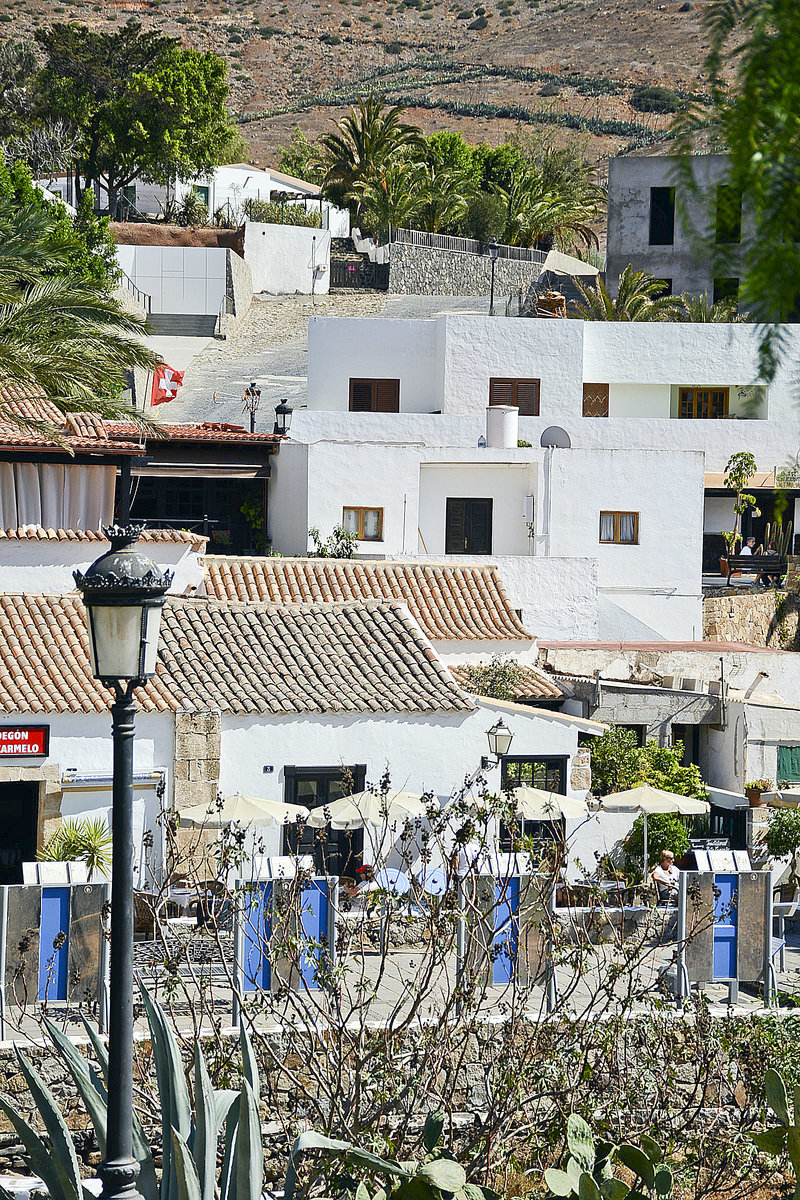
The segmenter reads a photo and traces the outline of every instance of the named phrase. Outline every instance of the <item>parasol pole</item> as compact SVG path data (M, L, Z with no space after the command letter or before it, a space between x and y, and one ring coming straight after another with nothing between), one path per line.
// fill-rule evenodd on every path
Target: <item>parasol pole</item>
M643 882L646 887L648 874L648 817L646 812L643 812L643 843L644 871Z

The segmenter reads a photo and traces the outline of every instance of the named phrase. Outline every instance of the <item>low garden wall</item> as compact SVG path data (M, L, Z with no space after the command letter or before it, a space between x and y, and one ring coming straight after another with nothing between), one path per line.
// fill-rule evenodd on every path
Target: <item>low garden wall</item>
M491 264L489 256L424 247L403 243L392 243L390 253L389 292L402 294L480 296L490 296ZM524 294L538 278L542 269L540 263L499 258L495 265L495 304L504 310L505 302L509 295L515 295L522 289Z
M800 595L792 591L785 592L772 590L753 592L752 588L738 588L733 585L705 592L703 603L703 639L707 641L732 642L790 650L800 650Z

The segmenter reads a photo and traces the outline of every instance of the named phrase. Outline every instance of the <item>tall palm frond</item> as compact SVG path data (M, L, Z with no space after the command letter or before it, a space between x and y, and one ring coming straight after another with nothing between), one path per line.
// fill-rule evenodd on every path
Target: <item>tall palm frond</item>
M463 170L453 167L439 166L427 161L414 164L410 181L415 191L418 204L418 228L426 232L436 233L448 226L456 224L468 211L470 199L475 195L476 189L474 183Z
M665 284L646 272L634 271L629 264L620 276L617 297L612 297L603 281L598 277L596 287L583 284L579 279L575 281L582 298L582 302L575 306L575 315L585 320L624 321L648 321L681 320L682 307L680 298L664 294Z
M332 199L343 203L353 200L358 204L357 185L367 184L375 179L380 169L386 167L401 152L423 147L421 129L400 119L404 110L401 106L388 107L385 98L371 94L367 99L359 98L357 107L339 122L337 130L324 136L320 141L325 171L322 187Z
M531 166L528 170L516 174L509 188L496 188L506 202L508 211L506 235L511 243L528 247L548 239L562 250L573 249L577 241L588 247L598 245L598 238L591 224L601 215L606 192L599 185L585 181L580 189L565 181L560 184L557 178L547 178L539 168Z
M709 303L708 295L704 293L699 296L693 296L683 293L678 297L683 313L682 319L687 322L708 323L746 323L750 319L748 314L738 312L738 305L737 298L733 296L727 297L713 303Z

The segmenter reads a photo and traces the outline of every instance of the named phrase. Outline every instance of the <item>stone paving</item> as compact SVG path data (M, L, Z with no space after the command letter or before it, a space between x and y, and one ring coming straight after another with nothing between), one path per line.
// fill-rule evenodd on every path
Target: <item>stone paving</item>
M248 419L242 410L242 390L254 379L261 388L261 400L256 422L257 431L272 429L274 408L284 397L295 408L306 403L308 324L310 317L323 316L430 319L448 312L488 313L488 300L474 297L429 297L397 296L374 292L337 292L313 299L309 296L257 297L238 331L226 341L213 340L188 364L178 400L154 410L155 419L170 422L220 421L246 425Z

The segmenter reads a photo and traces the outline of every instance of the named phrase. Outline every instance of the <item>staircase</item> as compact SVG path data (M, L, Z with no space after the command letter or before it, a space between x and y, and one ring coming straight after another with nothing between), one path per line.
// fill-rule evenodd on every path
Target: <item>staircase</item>
M213 337L218 319L216 315L200 314L181 314L149 313L148 318L149 324L154 334L164 336L189 337Z

